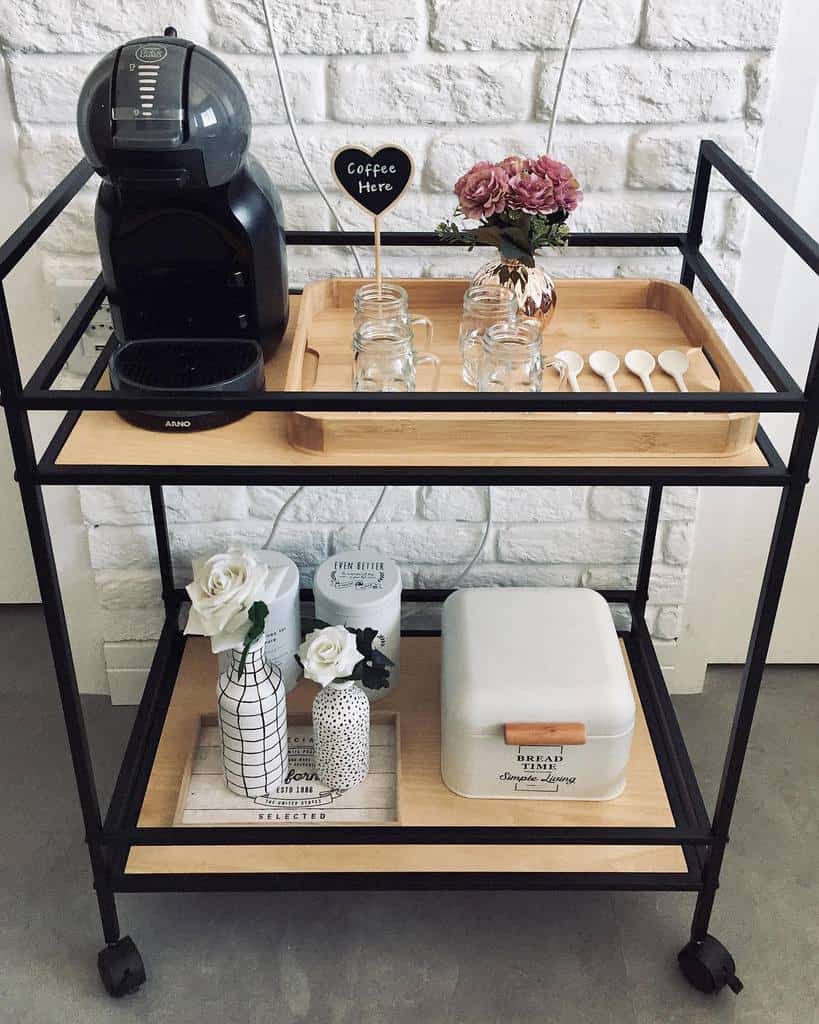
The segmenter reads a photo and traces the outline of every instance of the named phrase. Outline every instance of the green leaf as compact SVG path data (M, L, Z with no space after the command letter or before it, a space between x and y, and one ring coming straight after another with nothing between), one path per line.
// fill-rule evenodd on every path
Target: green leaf
M302 618L302 634L305 636L314 631L323 629L328 627L330 624L324 621L314 617L315 618Z
M374 648L371 655L370 660L375 667L382 668L386 668L394 666L395 662L380 650Z
M520 211L515 223L516 226L528 235L534 217L530 214Z
M508 259L513 259L519 261L528 267L534 267L535 263L532 253L527 250L521 248L508 238L504 238L501 243L500 248L502 255Z
M385 669L381 669L366 665L362 680L363 686L369 689L380 689L388 687L389 683L389 672Z
M252 604L248 612L248 618L250 622L250 627L247 631L238 670L239 679L244 674L247 656L250 647L264 632L265 623L269 610L267 605L260 600Z
M521 226L512 226L504 230L503 235L510 242L525 251L530 251L530 241L529 228Z
M372 657L373 649L373 643L378 635L378 631L372 628L368 627L367 628L355 629L354 631L356 638L356 645L359 652L366 658Z
M504 233L507 229L492 225L484 225L475 231L476 240L484 244L500 247L503 241Z
M471 250L475 244L475 232L470 230L463 230L454 220L440 222L435 229L436 234L445 244L462 245L466 246ZM456 211L456 215L463 215Z

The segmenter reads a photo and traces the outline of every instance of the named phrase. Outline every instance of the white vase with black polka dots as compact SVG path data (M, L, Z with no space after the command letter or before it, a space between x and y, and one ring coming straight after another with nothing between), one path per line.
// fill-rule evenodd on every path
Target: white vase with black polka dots
M226 668L217 679L217 713L221 742L224 777L228 789L237 795L254 798L269 795L281 784L288 770L288 742L285 686L279 666L269 663L265 655L265 637L261 636L248 650L244 671L239 673L243 648L230 649Z
M325 686L316 696L313 703L313 719L315 762L316 771L322 783L335 790L346 790L360 783L366 778L369 769L370 703L366 695L350 681L336 681Z

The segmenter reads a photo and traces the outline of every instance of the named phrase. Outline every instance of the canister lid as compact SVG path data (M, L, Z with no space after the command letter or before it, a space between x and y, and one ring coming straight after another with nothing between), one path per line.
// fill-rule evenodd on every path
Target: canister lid
M361 610L371 611L383 605L400 604L401 586L401 575L399 567L394 561L371 549L350 549L336 553L325 561L315 573L314 586L315 600L343 616Z
M284 568L286 573L274 599L281 599L290 596L294 590L298 591L300 584L300 576L298 568L295 562L283 553L273 550L262 550L253 553L258 563L274 568Z
M635 706L625 661L607 603L595 590L567 588L473 588L457 591L444 602L442 625L443 642L442 709L446 720L468 735L497 734L505 723L539 723L582 722L589 737L616 736L628 731L634 724Z

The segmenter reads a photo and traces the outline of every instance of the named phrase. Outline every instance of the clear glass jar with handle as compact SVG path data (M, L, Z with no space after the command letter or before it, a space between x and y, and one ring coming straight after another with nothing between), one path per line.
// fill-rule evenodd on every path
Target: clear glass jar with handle
M411 325L401 320L372 321L363 322L353 333L353 390L359 392L415 392L418 368L429 365L432 369L431 386L425 390L437 390L440 371L440 359L434 354L418 354L414 347L414 337Z
M513 290L502 286L492 284L469 287L464 295L463 308L459 332L459 344L463 365L463 378L466 383L474 387L478 385L478 368L482 357L484 333L490 325L500 322L513 323L518 313L517 301Z
M407 323L415 330L418 326L423 326L425 330L424 352L431 350L433 343L433 325L431 320L425 316L410 314L408 292L401 286L394 283L386 283L368 282L357 289L354 296L354 328L358 329L363 323L370 321L398 320Z
M527 318L517 320L512 323L496 323L487 328L484 333L481 357L478 370L478 391L541 392L544 366L555 366L559 371L561 385L565 377L565 363L555 358L544 359L541 350L541 324L539 320Z

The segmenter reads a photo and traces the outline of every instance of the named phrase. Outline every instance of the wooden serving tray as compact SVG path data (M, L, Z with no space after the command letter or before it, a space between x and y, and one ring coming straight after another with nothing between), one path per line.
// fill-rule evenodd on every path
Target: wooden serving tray
M632 454L734 456L753 446L759 417L757 413L385 413L381 412L307 413L289 413L286 430L291 446L310 453L341 456L394 454L403 448L414 454L506 456L531 454L626 455ZM691 365L685 381L692 391L752 392L752 387L690 292L679 284L657 280L559 280L557 311L543 338L544 356L567 348L580 352L585 359L598 348L614 351L623 363L616 379L620 391L642 391L641 382L624 367L623 358L630 348L643 348L656 355L675 346L686 351ZM355 291L363 282L357 279L330 279L305 286L285 382L285 390L347 391L352 387L352 304ZM475 392L462 381L458 332L466 280L399 280L409 293L411 313L428 316L434 323L433 351L441 357L440 391ZM605 391L605 383L586 366L579 379L582 391ZM656 391L676 392L676 384L658 368L651 378ZM543 390L558 390L559 379L553 369L544 370ZM421 369L418 387L425 386L431 375Z

